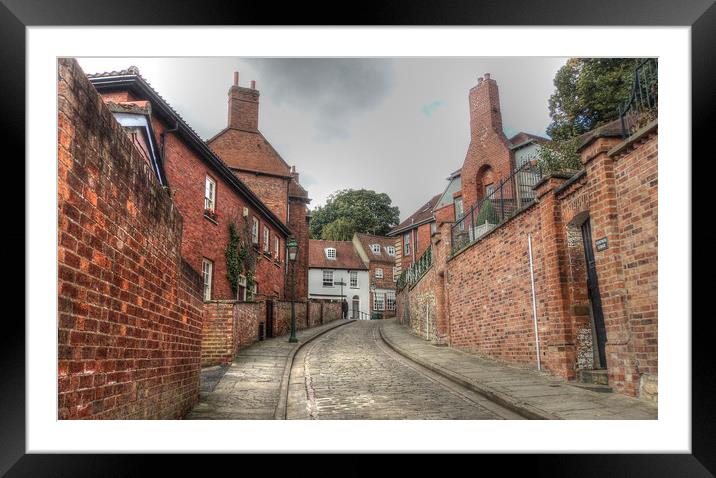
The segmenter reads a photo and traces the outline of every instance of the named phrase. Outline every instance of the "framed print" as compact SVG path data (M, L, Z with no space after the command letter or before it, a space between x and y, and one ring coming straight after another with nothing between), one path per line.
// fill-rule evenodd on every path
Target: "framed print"
M711 80L716 11L710 1L603 3L552 1L547 5L459 2L446 5L361 5L354 17L325 19L300 8L232 2L187 3L151 2L151 9L99 2L2 2L4 125L11 147L25 156L25 329L15 320L4 349L1 470L11 476L105 472L137 474L137 462L122 461L111 453L526 453L540 465L537 473L712 476L714 468L713 383L704 320L691 319L691 269L692 147L705 143L714 110Z

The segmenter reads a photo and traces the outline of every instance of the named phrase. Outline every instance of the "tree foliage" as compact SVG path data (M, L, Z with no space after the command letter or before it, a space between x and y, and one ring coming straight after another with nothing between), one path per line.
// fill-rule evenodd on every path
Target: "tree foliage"
M225 251L225 256L227 267L227 277L235 297L238 297L238 293L239 279L242 274L246 277L246 282L247 290L251 290L255 277L256 252L252 246L250 232L250 227L247 218L243 219L244 224L240 231L234 222L229 223L229 239Z
M537 160L543 173L577 171L582 168L580 157L578 150L578 143L577 138L573 138L560 141L552 141L542 144L537 155Z
M398 224L399 216L399 208L393 205L390 197L386 194L364 189L356 190L348 189L338 191L329 196L325 206L320 206L313 211L310 226L311 237L315 239L338 240L350 240L354 233L366 233L380 235L384 235Z
M638 58L571 58L556 74L554 80L555 91L549 99L549 109L552 122L546 130L552 139L559 141L571 139L617 118L619 105L628 100L633 82L635 67L644 59Z

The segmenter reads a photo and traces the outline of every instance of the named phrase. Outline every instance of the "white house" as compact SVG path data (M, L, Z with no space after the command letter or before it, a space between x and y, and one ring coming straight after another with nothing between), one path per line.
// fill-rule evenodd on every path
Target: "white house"
M370 288L368 268L357 253L351 241L337 241L315 240L311 239L309 246L309 257L308 286L309 298L334 300L339 301L346 300L348 307L348 319L370 319Z

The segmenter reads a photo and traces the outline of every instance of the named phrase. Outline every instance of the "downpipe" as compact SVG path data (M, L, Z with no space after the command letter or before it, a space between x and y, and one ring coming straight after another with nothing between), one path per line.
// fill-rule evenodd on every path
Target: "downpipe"
M532 247L531 234L528 234L528 241L529 261L531 285L533 316L535 338L537 358L537 370L541 372L541 367L540 344L539 340L537 316L536 299L534 280L533 259Z

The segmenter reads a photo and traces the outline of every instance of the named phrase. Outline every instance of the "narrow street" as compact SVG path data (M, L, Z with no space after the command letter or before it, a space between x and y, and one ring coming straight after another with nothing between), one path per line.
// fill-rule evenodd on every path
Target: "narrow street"
M383 341L379 333L380 321L357 321L352 324L326 333L300 350L295 359L291 375L287 415L288 419L517 419L522 417L493 403L481 396L441 377L392 351Z

